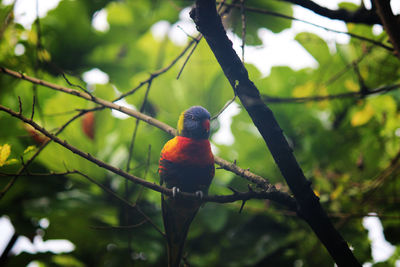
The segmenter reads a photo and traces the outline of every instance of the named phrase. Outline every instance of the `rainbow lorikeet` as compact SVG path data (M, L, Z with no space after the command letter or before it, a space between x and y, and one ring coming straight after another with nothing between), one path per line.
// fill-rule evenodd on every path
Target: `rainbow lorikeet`
M168 256L169 267L179 266L182 256L184 243L191 223L195 216L202 202L201 199L207 192L215 172L214 165L214 159L211 149L209 140L210 122L210 114L205 108L198 106L194 106L181 113L178 122L178 133L176 137L168 141L162 150L159 163L160 184L165 183L167 188L173 189L173 197L161 195L162 213L167 240ZM197 200L192 200L181 198L176 194L181 191L195 193L200 198Z

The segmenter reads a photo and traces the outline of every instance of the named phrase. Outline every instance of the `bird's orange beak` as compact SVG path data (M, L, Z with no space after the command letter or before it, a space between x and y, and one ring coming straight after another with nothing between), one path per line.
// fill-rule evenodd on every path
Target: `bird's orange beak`
M203 128L208 132L210 131L210 120L204 120L202 123Z

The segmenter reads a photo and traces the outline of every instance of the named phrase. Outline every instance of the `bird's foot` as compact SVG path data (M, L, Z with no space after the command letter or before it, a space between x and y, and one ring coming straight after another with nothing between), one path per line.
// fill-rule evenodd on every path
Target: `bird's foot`
M202 200L204 196L204 193L203 192L199 190L200 191L196 191L195 194L200 200Z
M177 194L180 193L180 189L176 187L172 187L172 197L175 198L176 198Z

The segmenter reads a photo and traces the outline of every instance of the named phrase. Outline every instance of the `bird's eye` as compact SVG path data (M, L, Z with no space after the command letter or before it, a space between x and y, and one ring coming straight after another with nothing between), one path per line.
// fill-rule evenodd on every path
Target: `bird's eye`
M185 117L188 119L193 120L197 120L195 116L191 114L185 114Z

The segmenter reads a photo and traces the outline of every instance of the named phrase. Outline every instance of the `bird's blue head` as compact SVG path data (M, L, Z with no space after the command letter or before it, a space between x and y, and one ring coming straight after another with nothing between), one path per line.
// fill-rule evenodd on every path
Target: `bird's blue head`
M204 108L200 106L193 106L181 113L178 122L178 135L180 136L197 139L208 139L210 132L210 113Z

